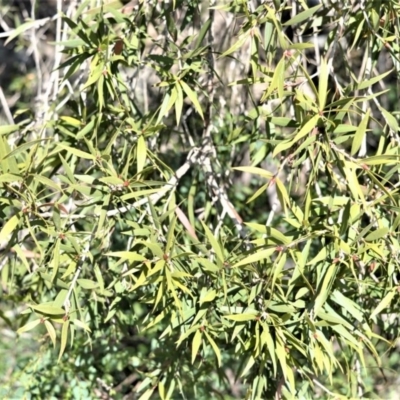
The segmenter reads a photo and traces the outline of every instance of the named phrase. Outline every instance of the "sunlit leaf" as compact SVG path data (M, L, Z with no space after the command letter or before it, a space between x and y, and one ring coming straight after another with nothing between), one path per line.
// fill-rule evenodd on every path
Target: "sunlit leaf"
M201 329L197 329L193 338L192 345L192 358L191 360L192 364L194 363L198 353L199 349L201 345L202 339L202 334L200 330Z
M370 318L373 318L379 314L390 305L393 299L397 292L395 289L393 289L387 293L385 297L384 297L373 311L370 316Z
M351 154L354 155L359 149L366 133L368 123L369 119L370 110L367 110L366 114L365 115L357 128L353 141L351 150Z
M38 325L41 323L41 319L38 319L31 321L17 330L17 334L19 334L19 335L25 332L29 331L33 329Z

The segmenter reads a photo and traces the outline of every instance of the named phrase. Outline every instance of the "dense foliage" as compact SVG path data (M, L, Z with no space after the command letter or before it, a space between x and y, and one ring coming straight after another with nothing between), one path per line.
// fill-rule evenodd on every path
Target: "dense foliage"
M1 83L0 168L0 240L2 356L9 360L3 367L2 397L21 398L245 399L368 398L390 397L389 387L398 377L384 366L399 367L395 349L399 332L399 176L399 6L394 0L380 1L184 1L110 1L92 0L47 2L46 11L40 1L0 3L3 49L14 56L5 65Z

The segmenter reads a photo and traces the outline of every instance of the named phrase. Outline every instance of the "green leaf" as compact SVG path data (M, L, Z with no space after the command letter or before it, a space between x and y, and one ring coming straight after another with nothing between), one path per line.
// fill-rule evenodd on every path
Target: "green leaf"
M212 302L215 298L217 294L216 289L215 291L214 289L209 291L204 295L205 296L200 298L200 304L202 304L208 302Z
M330 289L333 283L337 270L337 265L333 264L328 267L328 268L325 274L322 286L318 292L317 299L316 297L314 308L315 314L318 314L325 302L330 293Z
M68 125L79 128L81 127L81 121L77 119L70 116L61 116L60 119L61 120L63 121Z
M14 157L16 155L33 146L38 145L46 141L50 141L53 139L49 138L46 138L42 139L38 139L27 142L22 144L9 153L3 158L6 159L10 157Z
M397 120L392 114L382 107L379 107L379 108L383 115L387 123L392 131L397 132L399 131L399 125Z
M8 236L14 231L17 226L19 222L19 214L15 214L5 223L0 233L0 243L8 239Z
M166 117L169 111L175 102L176 101L177 93L175 87L173 87L170 94L168 93L165 94L163 101L161 105L158 117L156 123L159 124L164 117Z
M359 347L360 347L360 343L355 336L350 333L343 325L332 325L331 328L338 333L339 333L338 339L342 340L344 339L348 339L346 340L354 345L354 346Z
M45 320L44 323L50 338L52 341L54 349L56 346L56 332L51 322L47 320Z
M243 166L245 167L235 167L232 169L236 170L249 173L254 174L270 179L275 175L272 173L261 168L248 166Z
M206 224L202 221L201 222L207 238L211 246L214 251L216 256L222 264L224 261L224 257L223 252L217 240L214 236L211 231Z
M329 73L328 66L325 58L321 58L320 70L319 79L319 94L318 98L319 102L319 110L322 111L324 110L326 103L328 87L328 83Z
M286 210L286 206L290 206L290 201L288 193L285 186L279 178L276 178L276 182L275 180L276 185L277 193L283 210Z
M293 25L298 24L306 20L310 20L313 15L322 7L322 3L318 5L313 7L305 10L299 13L294 17L282 24L284 26L289 26Z
M293 139L280 142L275 148L273 152L273 157L274 157L281 152L291 147L297 142L312 131L315 127L317 124L319 119L319 115L315 115L305 123L298 132Z
M197 97L196 93L192 91L188 85L183 81L179 81L179 82L182 87L183 90L189 98L191 102L192 102L196 110L203 120L204 120L204 117L202 109Z
M39 313L49 315L65 315L65 311L62 307L57 307L51 304L41 304L37 305L29 305L30 308Z
M105 65L102 63L100 63L92 70L86 82L81 89L83 91L88 88L92 85L96 83L102 78L104 79L103 71L105 70ZM102 100L104 97L99 98Z
M59 353L58 362L60 361L63 354L65 350L67 342L68 337L68 333L69 325L70 324L69 320L65 320L63 324L61 334L60 350Z
M393 70L392 69L388 71L387 71L384 73L368 80L362 82L357 85L357 90L360 90L365 89L377 83L378 82L383 80L386 76L390 74Z
M30 267L27 259L25 255L25 253L20 246L20 245L17 244L13 246L13 250L14 250L18 257L22 262L26 269L27 269L28 273L31 273Z
M138 136L137 151L137 172L138 174L142 172L144 168L146 162L147 150L145 139L143 135Z
M79 328L80 328L90 333L91 331L88 325L85 323L77 319L72 320L73 324Z
M26 31L32 28L39 27L41 24L41 22L36 20L27 19L27 22L26 22L22 24L12 31L6 40L4 44L5 45L6 45L15 38ZM51 18L47 18L48 21Z
M305 42L303 43L294 43L289 45L288 48L289 49L297 50L301 50L313 48L316 46L312 43Z
M176 93L175 107L176 121L176 125L179 126L181 118L183 107L183 94L182 90L181 85L177 82L174 87L174 89Z
M221 353L217 345L213 339L210 334L208 334L207 330L204 330L205 335L207 338L209 342L212 347L217 358L218 363L218 367L222 366L221 365Z
M335 291L331 294L330 298L338 304L344 308L342 309L350 313L354 318L360 322L362 322L364 318L362 313L358 305L353 301L345 296L340 291L336 290L333 290Z
M326 247L322 247L314 258L307 263L306 265L314 265L326 259L327 255L327 249Z
M200 47L203 41L206 34L210 28L211 26L211 19L209 19L204 23L203 23L201 28L198 34L196 43L195 48L196 49Z
M15 131L19 129L19 125L0 125L0 135L4 135L15 132Z
M0 183L7 182L5 183L20 182L24 179L21 176L7 173L0 175Z
M278 244L280 244L289 245L292 241L292 237L288 237L286 236L280 231L272 227L267 226L259 224L251 223L245 223L245 225L252 229L264 234L267 235L268 238L272 238L276 240Z
M293 139L292 142L294 144L308 134L310 134L312 131L317 125L319 119L319 115L314 115L313 117L306 122Z
M99 286L100 285L96 282L88 279L78 279L77 281L79 285L80 286L84 289L92 290L98 288Z
M357 128L353 141L351 149L351 154L354 155L359 149L362 143L365 134L366 134L369 118L370 113L370 109L368 109L364 117Z
M20 335L23 333L33 329L38 325L41 323L41 319L38 319L31 321L17 330L17 334Z
M249 356L247 363L240 376L242 377L246 376L246 375L248 372L253 366L255 362L255 360L253 356Z
M248 204L252 202L256 199L261 195L266 193L267 188L269 187L270 183L266 183L266 184L262 186L247 200L246 204Z
M36 174L31 176L34 176L35 181L39 181L40 182L44 185L55 190L57 192L62 192L61 188L53 181L50 179L42 175L41 175Z
M254 314L248 314L246 313L242 314L238 314L224 315L223 317L234 321L241 322L249 321L258 319L257 318L258 312L255 311Z
M242 35L237 42L234 43L228 50L223 53L220 57L225 57L228 55L229 55L237 50L244 45L245 42L247 41L248 37L244 35Z
M284 252L281 256L281 257L277 263L275 260L274 270L271 285L272 289L271 290L274 288L276 281L280 275L286 262L287 256Z
M248 264L255 263L259 262L259 261L267 259L276 251L274 246L273 248L271 248L259 251L246 257L242 260L234 264L231 268L234 269Z
M146 259L145 257L140 254L135 252L123 251L118 251L116 252L109 252L105 254L107 256L120 258L125 260L134 261L145 261Z
M89 133L93 133L93 131L95 124L96 121L94 117L88 124L77 133L76 138L78 140L82 139L83 138Z
M192 364L194 363L198 353L202 340L202 334L200 330L201 329L197 329L194 336L192 343Z
M78 159L80 158L92 160L94 161L96 157L88 153L82 151L78 149L73 148L62 143L57 143L57 146L63 148L61 149L67 150L67 152L74 155L78 157Z
M346 133L353 132L357 130L357 127L356 127L352 125L344 124L340 124L334 129L333 133L336 134L341 134Z
M151 397L155 389L155 387L151 387L153 388L148 389L142 394L138 400L149 400Z
M173 217L172 215L172 219L169 226L167 236L167 241L165 247L165 252L168 254L171 250L173 247L175 240L175 229L177 218L175 214Z
M275 69L273 77L271 83L268 88L268 89L263 95L260 101L261 102L265 102L271 95L275 89L278 89L278 93L282 90L284 81L285 63L285 58L283 57L279 62Z
M393 164L398 164L400 160L400 155L399 155L383 154L385 155L380 155L368 157L368 158L362 159L358 162L361 164L370 165L375 165L388 164L386 165Z
M382 312L383 310L389 306L397 292L397 288L393 288L381 301L371 314L370 316L371 320L373 318Z
M368 234L365 238L366 241L372 241L377 240L387 235L389 231L389 228L383 227L385 228L380 228Z

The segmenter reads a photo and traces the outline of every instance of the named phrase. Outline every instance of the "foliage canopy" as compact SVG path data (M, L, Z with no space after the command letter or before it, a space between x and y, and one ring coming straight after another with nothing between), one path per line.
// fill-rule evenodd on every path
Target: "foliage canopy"
M370 382L371 367L383 372L381 358L396 345L398 334L399 208L399 136L398 113L399 80L399 5L393 0L364 2L246 1L134 1L124 6L118 1L59 2L55 19L33 17L5 32L6 44L14 49L33 49L35 83L20 77L20 101L8 108L3 95L4 120L0 128L0 260L3 304L0 309L2 324L20 336L19 343L34 337L41 347L31 348L22 373L13 372L3 395L29 393L36 397L173 399L244 398L357 398L373 396L374 384ZM41 53L50 41L54 54L49 60ZM16 89L11 85L5 92L8 97ZM43 40L44 32L55 40ZM30 99L36 90L35 105Z

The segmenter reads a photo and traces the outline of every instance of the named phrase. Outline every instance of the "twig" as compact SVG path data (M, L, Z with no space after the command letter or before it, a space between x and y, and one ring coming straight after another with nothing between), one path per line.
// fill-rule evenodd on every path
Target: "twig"
M333 396L335 396L335 393L334 393L329 390L324 386L315 378L313 378L312 381L325 392L330 395Z
M4 113L8 121L8 123L12 125L15 124L13 117L6 99L3 91L1 87L0 88L0 102L2 106Z

